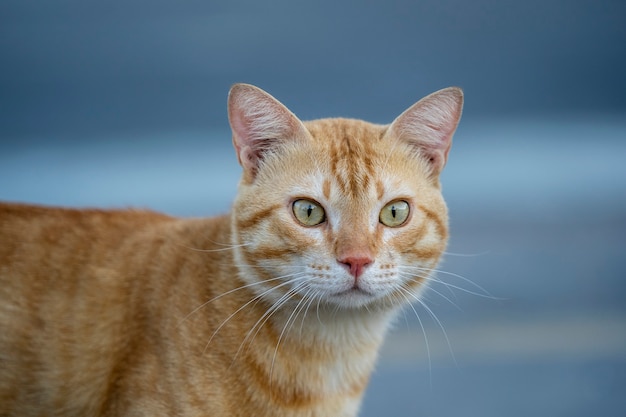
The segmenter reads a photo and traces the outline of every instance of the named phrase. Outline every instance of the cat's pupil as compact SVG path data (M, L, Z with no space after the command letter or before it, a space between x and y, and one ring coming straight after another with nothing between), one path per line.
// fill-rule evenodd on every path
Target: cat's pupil
M396 219L396 210L395 206L392 206L391 209L391 213L394 219L395 217Z
M307 217L310 217L312 213L313 209L312 205L309 204L307 210Z

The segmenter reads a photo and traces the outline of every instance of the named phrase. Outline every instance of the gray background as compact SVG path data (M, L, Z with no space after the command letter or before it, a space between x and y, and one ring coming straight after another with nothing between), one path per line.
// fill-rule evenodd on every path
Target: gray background
M385 124L422 96L450 84L464 87L466 110L442 181L451 212L452 241L439 277L449 285L433 286L424 299L437 318L420 306L407 310L389 337L363 406L361 416L622 416L626 414L626 308L624 304L626 257L626 5L624 1L509 0L377 1L194 1L136 0L97 2L71 0L41 1L3 0L0 4L0 199L70 206L147 207L182 216L211 215L229 210L240 171L230 144L225 105L229 85L241 81L256 84L273 94L303 119L331 116L358 117Z

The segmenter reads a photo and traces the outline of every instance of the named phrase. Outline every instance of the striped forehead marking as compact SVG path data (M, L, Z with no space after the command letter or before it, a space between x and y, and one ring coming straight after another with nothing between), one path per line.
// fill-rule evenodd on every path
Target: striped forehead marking
M314 128L310 129L312 136L329 144L329 158L331 173L341 192L355 198L367 191L372 186L376 186L375 175L374 150L372 144L379 139L380 133L374 130L371 126L350 121L337 119L316 124ZM326 194L326 184L324 184L324 194Z

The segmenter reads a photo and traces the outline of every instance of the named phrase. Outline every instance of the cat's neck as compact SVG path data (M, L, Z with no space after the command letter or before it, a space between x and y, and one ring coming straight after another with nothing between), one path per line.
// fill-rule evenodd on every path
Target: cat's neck
M276 314L272 323L275 329L283 334L283 338L312 344L318 346L322 344L334 349L349 349L359 346L370 345L374 347L380 345L391 322L397 314L397 310L370 310L366 308L352 309L338 309L334 306L328 305L311 305L306 311L302 311L296 315L293 309L287 308Z
M239 363L254 364L253 369L264 369L264 380L269 381L271 401L290 408L308 400L313 404L319 401L319 408L329 407L337 409L335 415L355 415L373 369L385 334L394 315L394 311L373 312L352 310L338 310L329 306L311 306L296 316L293 309L286 308L273 314L269 322L242 344L233 360L233 369L239 373ZM309 415L330 415L326 412L314 412ZM247 375L244 368L241 375Z

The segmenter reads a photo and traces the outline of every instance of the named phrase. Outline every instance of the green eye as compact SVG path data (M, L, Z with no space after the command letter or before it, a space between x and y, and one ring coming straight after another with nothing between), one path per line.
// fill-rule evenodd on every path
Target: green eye
M405 223L408 218L410 210L409 205L406 201L401 200L397 200L389 203L381 210L379 217L379 221L386 226L391 227L396 227L400 226Z
M313 201L304 199L294 201L292 209L295 217L303 226L315 226L325 222L325 213L323 208L317 203Z

